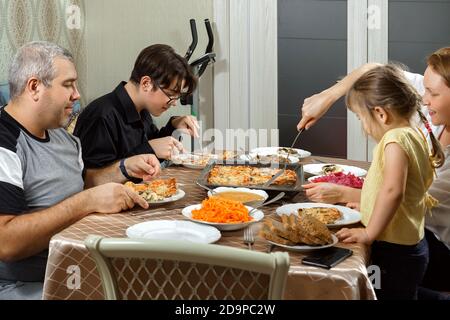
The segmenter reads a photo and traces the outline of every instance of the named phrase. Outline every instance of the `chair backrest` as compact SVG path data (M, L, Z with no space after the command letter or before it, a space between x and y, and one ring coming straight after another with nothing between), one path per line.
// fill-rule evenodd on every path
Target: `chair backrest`
M119 238L103 238L99 236L90 235L85 239L85 244L95 261L101 277L106 300L149 299L153 300L160 299L169 300L188 299L192 300L211 299L252 300L269 299L282 299L289 267L289 254L278 252L269 254L224 246L208 244L199 244L182 241L171 241Z

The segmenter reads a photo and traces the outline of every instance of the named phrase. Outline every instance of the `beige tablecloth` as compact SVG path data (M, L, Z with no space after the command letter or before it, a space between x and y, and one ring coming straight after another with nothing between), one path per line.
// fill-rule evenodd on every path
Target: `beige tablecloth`
M144 221L161 219L176 220L182 220L186 219L181 215L181 209L188 205L200 203L206 196L206 192L194 183L200 171L177 167L172 167L165 170L163 177L176 177L186 195L183 199L163 206L151 207L147 210L140 210L111 215L90 215L54 236L50 242L49 255L44 286L44 299L103 299L103 292L100 278L93 261L89 255L83 243L84 239L90 234L94 234L109 237L126 237L125 230L130 226ZM338 246L353 249L353 255L337 266L329 270L302 265L301 260L304 254L295 252L289 252L291 264L286 286L285 299L375 299L374 291L367 274L366 267L369 261L369 247L359 244L350 245L338 244ZM231 246L239 248L246 248L243 242L243 230L230 232L222 232L222 237L216 244ZM257 237L254 246L254 250L266 252L269 245L264 239ZM336 163L352 164L367 168L368 164L363 162L355 162L333 159ZM280 203L262 209L266 215L273 215ZM300 193L287 201L291 202L305 202L304 194ZM256 233L260 225L253 225Z

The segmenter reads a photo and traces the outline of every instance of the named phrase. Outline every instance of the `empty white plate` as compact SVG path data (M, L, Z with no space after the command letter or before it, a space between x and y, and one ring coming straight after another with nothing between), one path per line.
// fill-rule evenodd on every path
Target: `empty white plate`
M189 221L171 220L158 220L154 221L149 221L137 224L130 227L126 230L126 234L129 238L146 239L171 240L175 240L188 241L198 243L213 243L220 239L221 235L218 229L210 226L197 224Z

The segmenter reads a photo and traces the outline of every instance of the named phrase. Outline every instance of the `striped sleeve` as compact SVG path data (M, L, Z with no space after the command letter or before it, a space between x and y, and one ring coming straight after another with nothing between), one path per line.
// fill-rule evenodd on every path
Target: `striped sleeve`
M28 210L27 204L24 191L22 175L22 167L20 159L16 153L16 149L14 143L10 140L11 136L9 132L5 133L0 139L0 214L17 214L22 213Z

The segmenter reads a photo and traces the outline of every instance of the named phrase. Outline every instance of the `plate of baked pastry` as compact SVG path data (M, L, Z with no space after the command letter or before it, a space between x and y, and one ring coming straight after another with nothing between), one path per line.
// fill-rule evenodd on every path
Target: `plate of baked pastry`
M360 222L361 218L361 214L355 210L347 207L336 205L317 203L295 203L293 204L288 204L277 208L276 212L279 216L292 214L297 215L303 214L311 216L323 223L328 227L339 227Z

